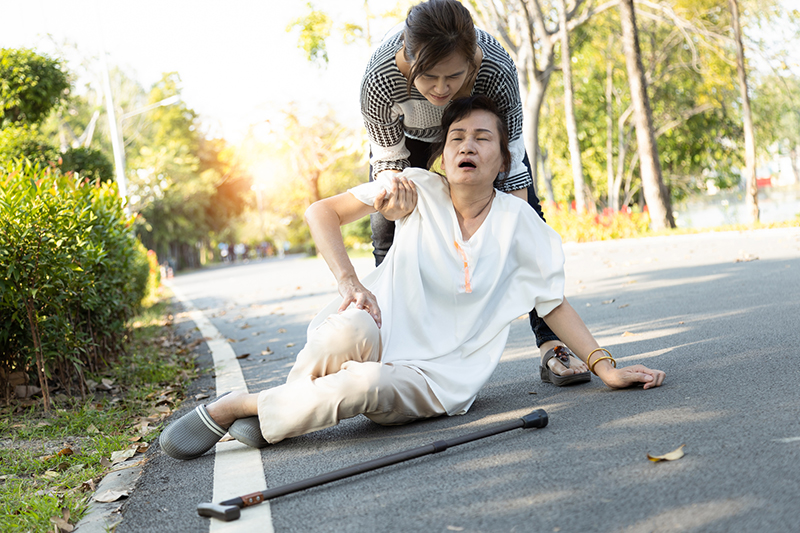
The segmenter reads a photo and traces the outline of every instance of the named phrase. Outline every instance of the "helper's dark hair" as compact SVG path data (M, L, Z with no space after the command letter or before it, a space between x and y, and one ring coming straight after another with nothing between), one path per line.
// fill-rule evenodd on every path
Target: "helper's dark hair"
M477 67L475 57L477 42L475 27L470 12L457 0L429 0L411 7L406 18L403 37L405 58L411 65L407 88L409 94L417 77L431 69L440 62L455 53L464 56L473 72Z
M444 149L450 127L455 123L465 118L475 111L483 110L495 115L498 132L501 153L504 169L498 176L494 186L499 186L507 178L510 171L512 158L509 147L510 142L506 119L492 100L483 94L460 98L452 101L444 111L442 119L442 130L440 139L432 148L432 154L428 162L428 168L432 166L436 159L443 154Z

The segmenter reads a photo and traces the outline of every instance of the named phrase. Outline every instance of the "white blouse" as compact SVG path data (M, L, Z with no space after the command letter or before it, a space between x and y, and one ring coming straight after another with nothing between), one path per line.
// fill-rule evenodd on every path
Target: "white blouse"
M564 289L564 257L559 235L544 223L529 205L515 196L498 191L486 219L469 240L463 240L445 178L437 174L416 168L406 168L402 174L416 184L418 200L415 210L397 223L394 242L382 264L361 281L376 296L382 315L382 363L410 366L423 375L434 393L449 415L466 413L498 364L506 343L511 321L535 308L539 316L545 316L562 302ZM391 186L388 178L356 186L348 191L365 204L371 205L379 192ZM336 313L342 298L338 298L317 315L308 328L314 330L329 314Z

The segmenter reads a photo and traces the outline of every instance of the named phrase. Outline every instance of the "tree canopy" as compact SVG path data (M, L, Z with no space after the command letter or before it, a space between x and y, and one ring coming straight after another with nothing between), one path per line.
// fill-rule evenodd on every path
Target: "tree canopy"
M34 124L43 120L47 115L61 100L70 89L70 81L61 61L39 54L27 49L0 49L0 128L13 124Z

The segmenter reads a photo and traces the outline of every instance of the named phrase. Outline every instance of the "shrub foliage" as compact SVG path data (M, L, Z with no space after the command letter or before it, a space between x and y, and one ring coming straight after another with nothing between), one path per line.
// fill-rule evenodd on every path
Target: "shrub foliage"
M128 340L128 322L146 294L151 270L146 251L130 229L132 220L124 211L114 185L98 181L93 184L54 169L25 161L7 163L0 171L0 383L8 400L12 384L35 374L48 408L48 385L59 385L71 393L74 383L85 393L84 371L95 372L114 361Z
M614 239L642 237L648 234L650 221L648 212L641 213L633 212L626 208L618 212L607 210L601 213L578 213L564 205L545 203L542 208L548 225L558 232L564 242L583 242Z

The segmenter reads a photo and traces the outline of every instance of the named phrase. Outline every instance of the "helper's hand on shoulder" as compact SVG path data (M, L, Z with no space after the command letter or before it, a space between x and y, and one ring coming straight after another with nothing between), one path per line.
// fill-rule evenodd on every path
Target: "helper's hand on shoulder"
M661 385L665 378L665 371L651 369L640 364L623 367L614 368L609 365L601 370L598 366L596 370L599 376L607 386L618 389L628 387L637 384L644 384L643 388L646 389L657 387Z
M389 221L395 221L403 218L412 212L416 206L417 202L417 192L414 183L406 178L401 176L395 175L391 177L392 182L392 186L390 190L379 193L372 206Z
M361 283L358 279L352 278L348 278L339 282L339 292L343 299L343 301L338 311L341 312L345 310L353 303L357 309L366 310L372 317L380 329L382 324L381 317L381 312L375 296L367 289Z

